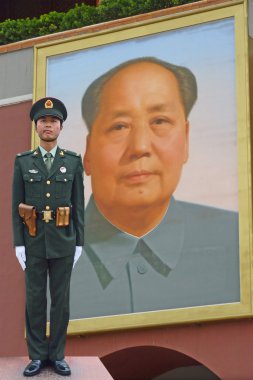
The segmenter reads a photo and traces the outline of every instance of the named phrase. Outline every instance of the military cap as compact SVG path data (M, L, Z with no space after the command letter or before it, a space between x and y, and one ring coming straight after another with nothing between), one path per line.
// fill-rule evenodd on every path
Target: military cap
M30 118L36 122L40 118L46 116L53 116L58 118L62 121L65 121L67 117L67 111L65 106L61 100L51 97L46 97L40 99L32 105L32 107L30 113Z

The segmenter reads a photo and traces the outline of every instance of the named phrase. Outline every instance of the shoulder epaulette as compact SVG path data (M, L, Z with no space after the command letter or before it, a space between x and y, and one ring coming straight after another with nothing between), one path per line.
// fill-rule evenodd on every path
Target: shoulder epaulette
M63 150L65 154L68 154L74 156L80 157L81 155L78 153L64 149L65 150Z
M17 157L20 157L32 154L34 151L35 150L31 150L23 152L17 154Z

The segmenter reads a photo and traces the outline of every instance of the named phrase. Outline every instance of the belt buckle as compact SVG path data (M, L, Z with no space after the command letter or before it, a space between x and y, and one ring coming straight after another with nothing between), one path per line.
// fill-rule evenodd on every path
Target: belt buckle
M43 219L41 219L47 223L51 220L53 220L52 215L52 210L45 210L41 211L43 212Z

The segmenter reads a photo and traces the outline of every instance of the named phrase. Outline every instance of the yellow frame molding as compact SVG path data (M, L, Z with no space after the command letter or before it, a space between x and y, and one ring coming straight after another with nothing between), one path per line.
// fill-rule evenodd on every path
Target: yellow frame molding
M252 316L252 304L251 285L253 280L251 271L252 261L252 205L251 172L250 116L248 44L247 18L248 14L248 5L246 0L236 0L217 5L190 11L159 17L153 19L107 29L105 27L100 31L38 45L34 47L34 100L45 96L46 86L47 58L92 47L130 39L208 22L233 17L235 22L236 66L236 81L238 149L238 158L239 168L238 172L239 182L239 215L240 259L241 299L240 303L230 303L218 305L192 307L149 312L70 320L68 334L80 334L89 332L104 331L119 329L134 328L183 323L189 323L222 319L248 317ZM32 138L32 147L38 143L33 129Z

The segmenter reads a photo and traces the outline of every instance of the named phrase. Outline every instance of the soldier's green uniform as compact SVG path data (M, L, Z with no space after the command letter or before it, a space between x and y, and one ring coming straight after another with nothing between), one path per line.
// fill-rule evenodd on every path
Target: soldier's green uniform
M13 183L13 222L14 246L25 246L26 258L26 330L29 355L32 360L62 360L64 356L66 333L69 317L69 288L75 250L75 246L84 246L84 200L83 169L81 156L58 147L50 171L48 172L39 147L35 150L18 154L15 161ZM36 206L37 218L36 222L37 232L35 237L30 236L28 230L18 212L18 207L20 203ZM69 225L64 227L56 227L55 212L57 207L70 206L71 212ZM49 274L49 284L51 296L50 325L50 339L46 339L46 313L47 307L46 290L47 274ZM47 222L43 220L43 210L53 210L52 215L53 219Z

